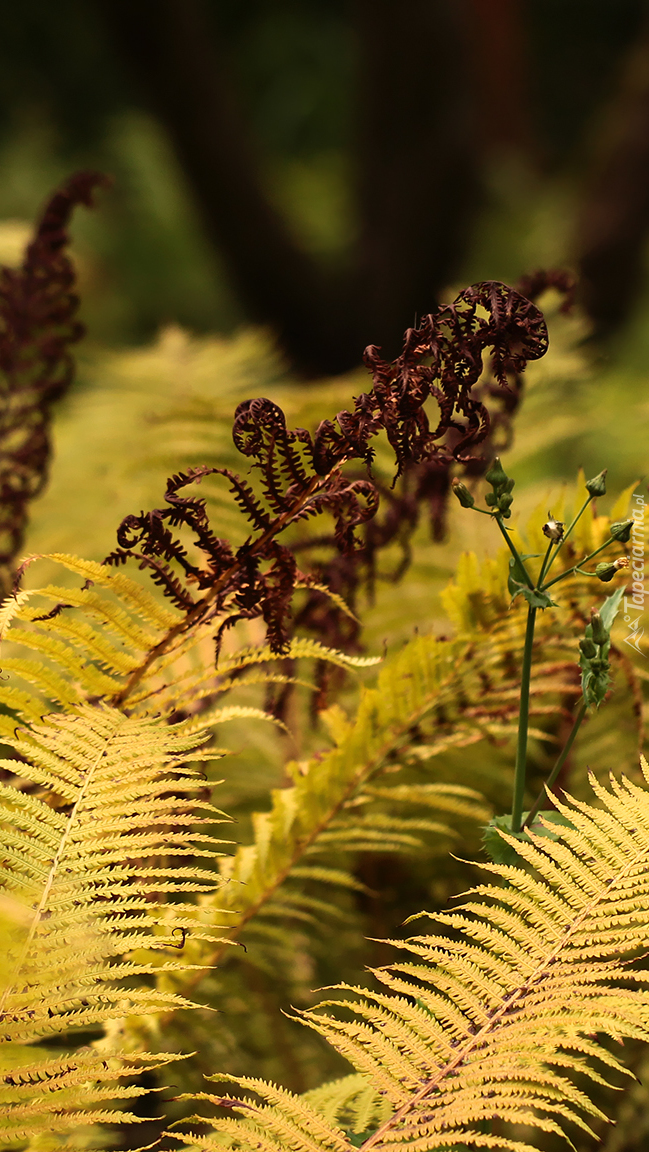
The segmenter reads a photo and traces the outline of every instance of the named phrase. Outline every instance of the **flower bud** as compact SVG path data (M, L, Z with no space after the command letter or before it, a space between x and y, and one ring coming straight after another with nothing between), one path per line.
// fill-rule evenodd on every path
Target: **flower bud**
M585 638L579 641L579 647L585 658L590 660L597 655L597 647L591 638Z
M469 508L474 507L475 501L473 496L465 485L457 479L453 479L451 487L453 492L458 499L462 507Z
M598 579L604 582L609 582L616 575L618 568L614 562L602 562L597 564L595 571L595 574Z
M497 503L497 496L493 492L485 494L485 500L486 504L490 507L494 507Z
M599 613L593 613L590 621L593 639L598 645L602 645L608 642L609 638L609 634L605 626Z
M605 469L597 475L597 476L586 482L585 486L590 495L594 497L599 497L605 495L606 491L606 477L607 469Z
M513 496L509 492L504 492L499 498L499 507L502 512L509 509L513 501Z
M629 519L624 521L611 524L609 528L609 533L612 538L620 542L627 542L629 541L634 522L633 520Z
M485 474L485 478L490 485L496 490L500 490L504 488L509 479L503 469L501 463L500 458L496 457L489 469Z
M629 567L629 561L627 557L618 557L615 561L609 562L602 562L597 565L595 571L597 578L605 582L610 581L616 574L620 570Z

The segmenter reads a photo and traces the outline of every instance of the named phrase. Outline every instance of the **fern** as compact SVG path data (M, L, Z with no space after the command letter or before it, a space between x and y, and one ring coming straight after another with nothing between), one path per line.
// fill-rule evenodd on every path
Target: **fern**
M276 659L268 646L248 647L223 662L218 674L213 665L213 638L220 621L197 619L188 624L186 614L155 599L144 587L125 575L93 562L56 554L48 558L87 582L77 589L56 585L21 591L6 600L0 612L0 633L6 644L1 666L12 678L0 684L0 703L25 720L37 720L45 703L59 707L69 707L98 697L118 707L145 714L174 711L182 698L199 701L225 693L241 670ZM287 654L330 660L347 667L364 667L377 662L372 658L360 658L337 653L313 641L295 640ZM14 723L9 715L0 716L0 733L11 732ZM37 654L39 660L24 655L24 651Z
M73 210L79 204L91 205L94 188L107 182L106 178L94 172L77 172L50 198L19 269L0 267L0 484L3 496L0 512L0 586L4 595L11 586L16 558L25 538L28 505L45 486L50 453L49 429L52 403L66 392L73 378L73 366L68 347L80 338L85 329L75 317L80 302L72 290L76 274L65 250L69 240L68 227Z
M342 995L299 1017L324 1037L349 1061L378 1099L389 1102L391 1113L363 1140L363 1149L494 1147L528 1152L533 1146L520 1136L520 1126L562 1135L566 1125L589 1132L591 1119L601 1119L601 1111L571 1079L576 1075L601 1085L607 1070L623 1070L623 1064L601 1038L649 1040L649 971L635 958L649 943L649 792L624 779L605 788L591 780L599 807L567 798L557 804L566 823L559 838L553 825L516 846L524 866L485 866L499 882L475 887L458 911L433 916L441 931L398 943L406 959L374 973L379 990L340 985ZM325 1091L302 1099L258 1080L229 1078L257 1096L205 1095L241 1117L211 1120L212 1136L188 1138L190 1147L254 1146L264 1152L277 1152L288 1145L296 1152L354 1147L337 1122L360 1087L350 1078L348 1095ZM649 765L642 761L645 785L649 784ZM330 1101L333 1095L336 1115L332 1121Z
M185 763L187 755L200 762L215 755L197 748L197 737L182 724L170 725L162 719L128 717L106 705L85 704L3 736L20 761L22 776L39 789L34 795L3 784L0 788L0 816L3 838L0 878L9 899L4 908L10 929L0 999L0 1043L3 1140L23 1140L42 1132L68 1130L73 1123L101 1122L124 1118L109 1105L115 1097L143 1095L143 1087L118 1083L127 1075L168 1062L170 1054L142 1053L117 1061L107 1044L54 1054L33 1045L56 1036L64 1049L76 1033L90 1035L98 1026L127 1016L162 1012L189 1003L146 982L154 972L182 968L181 951L187 934L214 942L219 930L203 922L190 894L215 890L219 880L211 863L220 848L210 829L219 815L212 806L194 798L201 777ZM15 769L17 761L4 759L2 768Z
M311 759L287 765L294 785L273 792L271 811L253 815L254 840L221 862L221 871L228 884L215 901L202 901L234 912L228 939L243 938L259 963L266 964L268 920L283 923L301 909L308 914L310 899L304 885L322 885L324 903L320 911L335 912L326 889L359 887L352 874L355 852L418 853L426 846L435 853L445 850L457 824L478 828L489 812L476 789L457 784L394 782L394 770L414 757L429 762L449 749L471 746L493 734L515 733L516 681L511 655L520 645L524 624L519 612L492 625L489 644L476 649L474 639L465 635L453 641L418 636L384 664L375 687L363 688L358 709L351 722L337 706L324 714L334 745ZM533 712L538 716L555 712L557 694L576 694L578 687L569 660L558 661L546 640L547 664L540 667ZM203 964L220 962L224 945L211 954L196 948ZM272 968L281 967L275 939ZM422 807L438 818L433 820L422 817ZM200 977L179 976L180 985ZM413 731L419 731L419 742L413 744Z

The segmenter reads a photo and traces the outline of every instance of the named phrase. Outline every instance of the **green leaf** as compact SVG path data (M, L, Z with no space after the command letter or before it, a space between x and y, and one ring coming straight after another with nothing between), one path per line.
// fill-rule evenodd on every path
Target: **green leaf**
M606 629L610 633L612 625L619 611L620 606L625 589L625 585L621 585L613 594L606 599L599 611L599 614Z
M559 605L546 594L536 589L531 589L527 585L519 584L510 577L508 583L509 592L512 592L512 587L516 588L512 596L512 603L518 595L522 595L531 607L543 609Z

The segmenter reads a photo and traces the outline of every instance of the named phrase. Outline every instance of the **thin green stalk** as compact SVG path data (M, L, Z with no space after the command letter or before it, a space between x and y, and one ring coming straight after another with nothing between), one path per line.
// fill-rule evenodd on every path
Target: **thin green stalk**
M580 510L573 519L565 533L562 539L558 544L555 551L542 575L539 579L539 585L541 580L549 571L563 545L569 537L581 517L592 500L593 496L589 494L585 502Z
M550 540L547 547L546 553L543 560L537 583L537 587L540 587L544 578L547 568L549 565L548 563L552 549L554 546L554 542Z
M530 605L528 609L528 615L521 675L520 707L516 761L511 826L514 834L520 831L526 780L527 745L529 714L529 701L533 642L535 625L536 609Z
M525 576L529 588L534 590L534 584L525 567L525 565L520 556L507 531L504 526L500 517L496 515L495 520L514 558L520 566Z
M606 548L614 541L614 537L609 537L606 542L593 552L568 569L563 572L552 580L539 586L539 590L544 591L571 574L596 556Z
M586 702L582 700L582 703L573 723L572 728L565 745L556 762L546 782L544 787L527 816L523 828L530 826L544 802L548 791L555 782L565 762L587 710Z

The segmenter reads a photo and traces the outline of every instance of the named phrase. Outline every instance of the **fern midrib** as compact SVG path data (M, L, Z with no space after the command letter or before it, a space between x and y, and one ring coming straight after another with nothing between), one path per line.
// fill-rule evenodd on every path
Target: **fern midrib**
M144 660L131 674L124 688L111 699L111 703L114 707L121 708L157 658L163 654L176 637L189 630L202 616L237 569L239 563L235 561L216 581L208 593L192 607L183 619L171 627L163 638L153 647ZM251 547L249 554L253 556L265 547L266 543L279 533L290 520L300 512L314 493L328 481L334 470L322 477L318 476L314 477L307 489L290 509L278 516Z
M85 799L95 773L118 729L116 727L112 734L104 744L87 772L80 791L69 816L45 883L42 895L25 942L0 1000L0 1019L4 1016L5 1006L8 998L15 986L17 978L31 947L36 932L41 921L66 848L71 837L80 807Z
M542 980L571 937L599 904L604 897L608 897L641 860L647 858L647 849L643 849L630 859L613 882L603 885L600 893L592 899L566 929L544 961L519 987L509 994L491 1018L449 1062L441 1068L435 1076L426 1081L422 1088L368 1138L361 1147L361 1152L367 1152L382 1140L385 1135L423 1101L441 1082L464 1062L501 1022L506 1013L537 984Z

